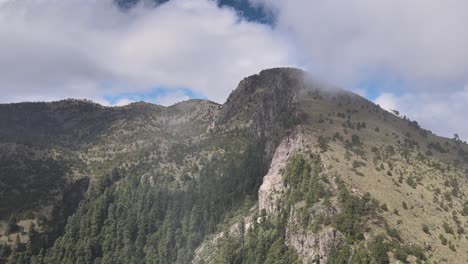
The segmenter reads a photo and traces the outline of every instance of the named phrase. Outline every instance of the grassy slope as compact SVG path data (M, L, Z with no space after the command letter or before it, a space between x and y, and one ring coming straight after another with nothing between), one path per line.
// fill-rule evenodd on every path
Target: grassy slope
M357 96L346 93L322 93L316 97L312 91L309 96L300 96L302 110L306 115L305 130L315 148L327 143L329 149L321 154L323 162L328 165L332 172L340 175L352 191L361 195L367 191L382 204L386 204L388 210L382 213L390 225L399 231L404 241L426 247L428 254L434 262L463 263L468 260L468 238L467 233L468 215L462 215L463 204L468 198L468 161L465 153L468 152L468 146L460 142L430 134L424 137L425 132L410 125L409 121L398 117ZM445 236L454 246L455 252L439 241L439 234ZM352 143L352 135L358 136L361 144L346 148L347 142ZM454 234L447 234L442 226L445 222L454 229ZM444 153L428 146L435 143L441 145ZM425 233L422 228L423 223L429 227L429 234ZM366 128L357 129L357 122L366 124ZM389 147L393 146L394 154ZM376 226L375 231L380 229Z
M321 160L329 176L338 175L354 195L361 196L368 192L384 209L378 211L379 216L386 220L388 228L380 221L369 221L370 229L364 237L372 238L379 234L387 236L388 230L396 229L402 239L401 244L421 246L431 263L464 263L468 261L468 209L466 204L468 193L468 145L462 142L437 136L421 128L414 122L386 111L361 97L351 93L338 90L316 90L319 86L299 82L294 84L299 91L296 97L300 106L301 128L306 138L307 146L304 152L320 152ZM210 239L199 250L199 258L225 257L217 248L214 253L208 252L210 247L227 248L231 250L237 248L230 243L240 243L219 241L220 234ZM253 207L247 212L237 212L231 223L244 217L249 218L257 209ZM259 94L266 89L263 83L254 83ZM225 232L232 233L233 223L223 228ZM416 262L415 256L409 256L409 262ZM443 245L440 235L449 241ZM391 257L396 252L394 248L390 253ZM429 230L423 230L423 226L427 226Z
M116 167L127 169L135 166L139 168L137 176L151 185L150 178L162 174L171 175L171 179L159 179L155 181L181 188L187 178L197 178L196 170L201 170L212 158L226 153L225 147L243 145L228 133L223 136L223 130L242 131L252 125L257 126L254 131L273 138L279 136L276 120L286 124L289 116L271 119L270 113L290 113L283 111L291 107L287 103L269 112L286 90L276 85L298 85L290 80L283 84L276 81L275 76L288 73L274 70L240 83L243 88L234 94L233 100L228 107L204 101L193 100L167 108L141 103L119 108L105 108L84 102L68 101L50 104L23 104L10 107L1 105L0 121L5 129L0 131L1 143L9 148L2 148L2 155L19 154L18 149L24 149L24 153L35 152L34 160L48 155L78 159L64 177L68 179L90 176L92 181L110 173ZM321 154L323 162L330 171L339 175L353 192L359 195L368 192L382 204L386 204L388 210L381 212L390 225L398 230L405 241L427 247L431 260L463 263L467 256L467 216L462 216L463 202L467 200L467 145L448 139L429 134L417 128L411 123L383 110L358 96L342 92L317 92L313 90L298 95L303 119L302 125L311 149L329 148ZM451 242L456 252L441 244L440 233ZM443 227L444 222L453 227L455 235L447 234ZM224 110L224 120L216 127L212 126ZM422 224L429 226L429 235L423 231ZM466 230L457 235L457 226ZM357 130L357 122L367 124ZM50 207L50 201L42 203L44 208ZM374 232L382 231L380 226L374 226ZM360 140L353 145L353 134ZM263 120L273 121L264 125ZM403 208L404 201L408 209Z
M15 245L17 233L23 243L28 241L29 222L34 222L36 230L40 232L48 229L58 221L56 213L58 207L66 210L65 192L81 179L88 178L93 182L117 168L126 168L137 165L148 169L157 161L164 164L160 170L171 171L174 178L178 180L190 170L193 165L204 161L199 157L193 158L193 152L201 145L205 145L206 140L203 136L216 115L220 105L206 101L192 100L169 107L164 107L141 103L136 103L125 107L107 108L86 101L67 100L53 103L33 103L0 105L0 122L3 126L0 130L0 193L2 197L0 204L0 244ZM209 157L217 149L205 148L203 156ZM17 227L7 234L8 222L17 223Z

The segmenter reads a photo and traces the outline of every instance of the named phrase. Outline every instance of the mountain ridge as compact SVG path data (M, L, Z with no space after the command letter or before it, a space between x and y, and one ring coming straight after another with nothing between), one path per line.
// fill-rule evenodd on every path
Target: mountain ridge
M1 250L14 249L3 260L13 262L21 258L36 263L80 262L85 263L181 263L264 262L281 257L286 263L294 261L329 263L333 260L360 258L385 263L386 259L413 262L430 260L454 262L465 257L468 205L466 201L468 174L468 146L459 140L440 137L420 128L417 122L396 116L358 95L339 89L327 89L310 79L304 71L292 68L273 68L245 78L222 105L206 100L190 100L166 107L145 103L136 103L121 107L104 107L91 102L72 99L51 103L0 105L0 159L1 163L0 192L12 204L2 203L0 209L7 213L0 222L0 240L5 244ZM81 186L71 199L64 191L76 185ZM256 241L250 238L271 234L267 240ZM358 208L359 215L347 207ZM263 243L269 247L261 249L257 246ZM49 179L50 187L44 184L44 179ZM19 161L22 166L11 166Z

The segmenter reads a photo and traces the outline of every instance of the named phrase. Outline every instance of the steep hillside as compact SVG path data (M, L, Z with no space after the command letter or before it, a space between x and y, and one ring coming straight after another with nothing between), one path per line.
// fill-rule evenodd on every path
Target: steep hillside
M284 88L294 99L292 105L298 106L296 114L301 120L278 147L270 168L259 191L259 204L246 213L242 214L224 231L207 240L197 251L196 262L218 263L227 259L231 262L273 262L286 253L284 248L274 246L286 244L304 261L326 263L329 255L328 263L341 263L345 260L361 263L384 263L392 261L465 263L468 259L466 230L468 205L466 196L468 175L467 146L461 140L441 138L422 128L415 122L388 112L361 97L338 89L328 88L297 76ZM272 217L259 228L249 229L252 225L259 224L263 210L265 215ZM252 82L251 90L261 91L265 84ZM241 96L246 102L258 96L253 92L253 97ZM388 260L377 255L388 252ZM277 77L282 72L268 71ZM339 254L332 254L336 248L342 249ZM253 232L252 238L246 237L245 233ZM263 250L265 255L263 259L258 257ZM283 230L278 234L270 230ZM371 248L376 244L382 247Z
M468 186L468 146L460 140L439 137L422 128L415 122L386 111L357 95L314 82L301 70L286 68L266 70L242 80L223 106L203 100L192 100L167 107L138 103L123 107L109 108L85 101L67 100L58 102L0 105L0 239L4 244L0 251L0 261L15 263L391 263L396 261L416 263L464 263L468 261Z

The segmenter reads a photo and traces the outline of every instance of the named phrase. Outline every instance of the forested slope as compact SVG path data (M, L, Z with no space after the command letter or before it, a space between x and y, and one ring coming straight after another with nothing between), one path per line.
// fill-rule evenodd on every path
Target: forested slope
M423 129L415 122L388 112L359 96L315 82L300 70L287 68L266 70L242 80L223 106L204 100L191 100L168 107L137 103L122 107L107 108L87 101L67 100L58 102L0 105L0 213L1 262L12 263L316 263L349 263L432 262L464 263L467 259L467 215L468 147L458 139L441 138Z

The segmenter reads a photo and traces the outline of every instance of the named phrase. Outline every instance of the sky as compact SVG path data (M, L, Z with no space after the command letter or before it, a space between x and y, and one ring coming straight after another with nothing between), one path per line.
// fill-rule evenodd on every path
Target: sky
M395 109L436 133L450 138L455 133L468 140L468 124L465 117L468 112L468 32L465 27L468 23L468 0L429 1L425 0L326 0L93 0L0 0L0 103L31 101L48 101L69 98L87 98L107 106L120 106L139 100L165 105L192 98L202 98L223 103L241 79L267 68L289 66L302 68L318 79L355 92L388 109Z

